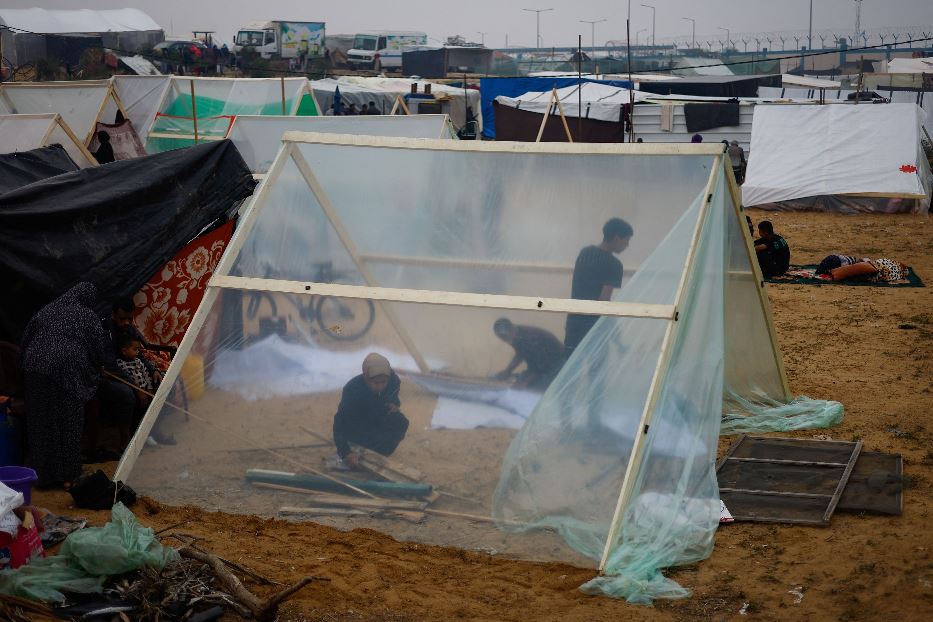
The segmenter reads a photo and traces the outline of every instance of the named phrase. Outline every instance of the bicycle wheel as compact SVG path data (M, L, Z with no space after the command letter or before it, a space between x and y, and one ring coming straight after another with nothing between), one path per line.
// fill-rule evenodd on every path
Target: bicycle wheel
M371 300L340 298L328 296L320 296L317 302L315 312L317 322L323 332L336 340L345 341L350 341L360 338L370 329L375 319L375 306Z

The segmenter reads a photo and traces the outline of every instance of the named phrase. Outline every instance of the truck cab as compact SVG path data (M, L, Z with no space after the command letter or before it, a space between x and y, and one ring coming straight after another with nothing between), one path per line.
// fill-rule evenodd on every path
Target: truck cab
M234 38L233 52L238 54L246 47L254 48L263 58L271 58L277 54L279 50L277 35L277 30L273 22L255 22L246 25L237 32Z
M347 53L347 63L355 69L371 69L378 71L383 69L400 70L402 65L402 52L404 48L414 46L422 46L427 44L427 36L424 32L410 31L370 31L355 34L353 46Z

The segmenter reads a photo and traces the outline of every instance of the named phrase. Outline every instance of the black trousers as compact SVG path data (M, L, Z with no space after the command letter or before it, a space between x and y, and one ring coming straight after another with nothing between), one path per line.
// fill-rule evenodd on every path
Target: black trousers
M406 435L409 425L409 420L400 412L387 414L379 419L379 424L349 431L346 439L351 443L364 447L385 456L391 455L397 448Z

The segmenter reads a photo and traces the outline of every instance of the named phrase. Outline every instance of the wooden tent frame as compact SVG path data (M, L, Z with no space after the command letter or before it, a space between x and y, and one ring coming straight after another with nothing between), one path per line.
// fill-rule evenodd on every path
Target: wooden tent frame
M51 144L51 137L57 126L63 131L73 143L76 148L89 162L92 167L100 166L97 160L84 144L79 140L72 130L62 118L59 113L38 113L34 114L15 114L11 116L27 119L40 119L49 121L49 125L40 142L40 146L44 147Z
M107 80L62 82L16 82L0 84L0 96L14 114L19 114L16 106L8 94L9 90L28 89L42 90L47 89L69 89L86 88L100 86L106 86L106 92L97 111L94 122L85 135L83 141L85 148L90 145L96 132L97 123L104 123L101 119L110 99L126 120L129 118L120 98L116 92L112 80ZM28 112L24 114L36 114Z
M551 92L547 108L544 114L534 143L540 143L548 120L551 116L555 108L558 110L565 134L569 144L574 142L564 111L563 107L558 95L556 86Z
M150 80L154 82L161 81L165 82L162 93L159 97L159 105L161 106L163 102L165 93L171 88L172 80L174 76L168 75L160 75L144 76L135 75L131 76L114 76L110 79L113 83L115 92L117 92L117 84L120 77L127 77L135 79L142 79L148 81ZM138 128L134 127L144 147L148 139L149 132L155 121L154 117L146 121L145 127Z
M204 297L154 398L118 466L114 479L126 481L205 320L223 289L272 291L301 295L325 295L375 300L382 308L423 372L429 367L386 302L402 302L530 311L649 318L668 323L631 452L599 567L602 573L620 530L622 517L633 493L647 436L671 361L671 354L681 334L681 309L686 291L693 275L701 235L717 184L726 179L728 200L732 201L732 213L743 232L750 276L754 278L764 320L767 324L777 371L787 400L791 398L774 330L764 283L738 202L736 185L720 145L657 143L578 144L560 143L513 143L390 138L382 137L286 132L283 137L283 144L268 174L247 208L235 234L208 284ZM398 289L379 286L366 264L373 259L360 254L325 192L297 146L307 143L420 150L583 155L689 155L711 157L713 163L673 304L665 305L476 294L472 293ZM267 203L271 189L289 162L297 167L367 284L359 286L231 276L231 268Z
M181 90L180 81L189 81L188 94L192 101L193 126L194 134L174 134L151 131L157 117L153 118L146 136L146 143L150 137L185 140L194 140L196 144L201 141L218 141L226 138L236 120L236 114L224 136L209 136L199 135L197 128L196 105L196 93L195 82L200 81L266 81L277 80L273 78L240 78L218 77L188 76L173 76L169 84L162 95L157 110L157 114L163 111L168 102L185 95ZM280 83L283 115L243 115L247 116L296 116L304 95L309 95L314 103L318 116L322 116L320 106L315 96L309 80L305 78L287 78L288 81L299 79L303 81L290 108L286 111L286 99L285 88L286 78L283 76L278 79Z
M391 109L387 116L396 116L396 112L400 109L407 115L411 115L410 110L403 98L400 94L396 94L395 100Z

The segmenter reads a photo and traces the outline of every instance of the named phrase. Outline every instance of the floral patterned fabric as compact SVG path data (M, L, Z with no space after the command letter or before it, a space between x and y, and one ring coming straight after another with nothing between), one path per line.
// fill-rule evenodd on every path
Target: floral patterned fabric
M207 284L223 253L234 231L234 222L232 221L193 240L180 251L136 293L133 299L136 304L135 326L149 343L177 347L189 325L203 297ZM145 355L164 371L170 359L166 356L160 358L160 353L147 351Z

